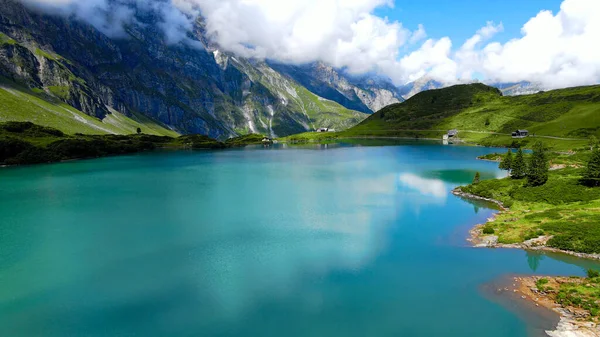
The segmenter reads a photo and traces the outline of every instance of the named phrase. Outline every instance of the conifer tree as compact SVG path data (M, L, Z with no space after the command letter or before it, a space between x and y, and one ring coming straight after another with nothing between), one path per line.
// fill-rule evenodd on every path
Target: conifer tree
M529 185L534 186L540 186L545 184L548 179L549 165L544 145L540 142L536 142L533 147L533 151L529 165L527 173L527 180Z
M473 184L478 184L480 181L480 172L476 172L474 179L472 183Z
M583 183L588 186L595 187L600 186L600 149L596 146L593 151L584 174L583 179Z
M525 177L527 173L527 167L524 158L523 152L521 148L519 148L511 166L512 170L512 178L517 179L521 179Z
M513 158L512 151L510 148L503 158L499 165L499 168L502 170L510 171L512 168Z

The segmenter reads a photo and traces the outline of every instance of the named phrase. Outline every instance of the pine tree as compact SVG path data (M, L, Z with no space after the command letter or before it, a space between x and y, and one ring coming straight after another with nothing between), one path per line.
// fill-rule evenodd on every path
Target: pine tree
M499 165L499 168L502 170L510 171L512 169L513 159L512 151L510 148L503 158Z
M480 172L476 172L475 176L473 180L472 184L478 184L480 181Z
M527 169L526 164L524 158L523 152L521 148L519 148L511 166L512 170L512 178L517 179L521 179L525 177L527 173Z
M600 186L600 149L597 147L595 147L592 153L582 180L584 184L589 186L594 187Z
M545 184L548 179L549 165L546 154L546 150L542 142L536 142L533 147L533 152L530 163L528 169L527 176L528 184L532 186L540 186Z

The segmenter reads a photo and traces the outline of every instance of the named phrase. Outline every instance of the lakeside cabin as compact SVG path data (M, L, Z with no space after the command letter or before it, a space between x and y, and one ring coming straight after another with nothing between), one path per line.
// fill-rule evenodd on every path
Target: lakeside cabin
M453 138L457 136L458 134L458 130L456 129L451 129L453 130L449 130L447 134L447 138Z
M529 136L529 134L528 130L516 130L516 131L512 133L512 138L525 138Z

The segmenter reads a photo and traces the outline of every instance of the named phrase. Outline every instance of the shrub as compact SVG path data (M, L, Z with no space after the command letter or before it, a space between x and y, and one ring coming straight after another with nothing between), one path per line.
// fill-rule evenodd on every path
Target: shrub
M483 234L490 235L495 233L495 231L493 227L489 225L486 225L483 229Z
M528 232L524 237L524 241L530 240L535 238L539 238L539 237L544 235L544 231L540 229L536 230L533 230Z
M595 278L600 277L600 272L597 271L592 269L588 269L587 272L588 279L589 278Z
M4 162L8 159L16 156L24 151L33 147L32 145L26 142L17 139L9 138L0 138L0 163Z
M549 283L549 280L545 278L542 278L536 281L536 288L537 286L538 290L543 291L545 290L545 288L544 286Z

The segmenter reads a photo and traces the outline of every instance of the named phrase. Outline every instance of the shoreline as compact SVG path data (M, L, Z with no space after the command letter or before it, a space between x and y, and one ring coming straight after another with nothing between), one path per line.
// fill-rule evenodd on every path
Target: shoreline
M572 282L573 278L565 277L526 276L515 274L508 274L481 286L484 297L499 304L531 324L530 329L538 335L557 337L595 337L600 336L600 326L596 323L589 320L589 313L580 308L570 306L564 307L556 303L551 292L540 291L537 286L538 279L546 279L553 287L559 287L560 283ZM585 279L577 279L578 282L586 283Z
M63 160L39 163L9 165L5 164L0 164L0 169L16 168L27 167L31 167L43 165L49 165L73 162L92 160L107 158L130 156L146 154L156 152L165 151L215 151L233 149L240 148L239 146L227 148L216 148L218 149L210 148L201 148L179 147L166 146L162 147L158 147L154 149L134 152L129 153L113 154L101 156L93 157L84 157L64 159Z
M421 137L417 138L413 137L387 136L349 136L347 137L338 137L319 139L309 139L305 141L291 141L288 139L284 140L278 139L279 143L300 144L314 143L321 144L325 141L337 141L345 139L390 139L411 140L420 141L418 140L436 141L441 143L444 141L438 138L431 138ZM458 141L453 144L469 145L471 144L461 141ZM292 135L287 137L293 137Z
M550 280L556 284L571 281L570 277L552 277L530 276L515 276L511 278L514 280L513 286L517 285L512 292L523 300L533 304L538 308L550 310L558 315L560 319L555 329L551 331L546 331L547 335L553 337L585 337L600 336L600 327L596 323L584 320L590 316L584 310L573 306L564 307L556 303L554 299L549 294L539 290L536 284L538 280L543 279Z
M497 200L486 198L463 192L458 187L452 191L452 194L459 197L468 199L484 201L492 203L500 207L500 212L495 214L484 223L475 225L469 232L469 237L466 239L476 248L494 248L519 249L533 251L540 251L563 254L585 259L600 260L600 254L590 254L564 250L546 246L547 241L553 236L544 236L525 241L521 243L511 244L498 243L498 236L483 234L483 227L488 223L494 221L497 216L510 211L503 203Z
M512 291L510 285L500 286L495 295L509 294L513 302L520 300L526 301L533 305L540 310L549 310L558 315L559 320L554 330L545 330L546 335L553 337L600 337L600 325L582 319L588 317L583 314L581 309L574 307L563 307L547 294L538 290L536 284L538 280L543 278L550 279L556 282L563 282L570 277L513 276L512 276ZM498 236L483 234L483 228L488 223L494 221L497 215L511 211L500 201L463 192L458 186L452 191L453 195L463 198L488 202L500 206L500 211L496 213L483 224L477 224L470 230L467 240L473 248L490 248L519 249L527 251L539 251L563 254L585 259L600 260L600 254L588 254L562 250L546 246L547 242L552 236L544 236L536 238L517 244L506 244L498 243Z

